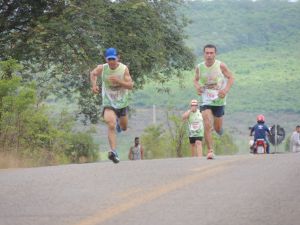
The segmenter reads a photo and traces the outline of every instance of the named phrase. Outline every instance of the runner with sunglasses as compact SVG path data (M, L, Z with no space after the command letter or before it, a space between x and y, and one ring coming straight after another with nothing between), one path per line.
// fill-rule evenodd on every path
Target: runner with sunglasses
M182 117L183 121L187 121L188 125L189 135L190 146L191 146L192 157L199 156L197 157L202 157L202 141L204 133L203 123L203 119L201 113L198 108L198 101L196 100L191 100L190 105L190 109L183 113Z
M108 128L108 139L110 147L108 154L108 158L114 162L114 163L118 163L120 160L117 151L117 147L116 132L125 131L127 128L128 120L129 90L133 90L133 82L131 77L127 66L119 62L119 57L115 48L108 48L105 52L105 59L106 63L97 66L90 74L90 78L92 86L92 90L95 94L99 94L100 90L97 84L97 78L101 76L102 84L101 90L102 94L102 102L103 110L102 115L106 124Z

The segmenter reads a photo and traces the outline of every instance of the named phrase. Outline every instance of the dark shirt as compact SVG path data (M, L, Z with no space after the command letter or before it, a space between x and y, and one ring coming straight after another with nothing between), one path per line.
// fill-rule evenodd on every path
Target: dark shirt
M254 140L261 139L265 139L266 141L266 131L270 136L271 134L269 128L263 123L257 123L256 125L252 127L250 134L251 136L254 131Z

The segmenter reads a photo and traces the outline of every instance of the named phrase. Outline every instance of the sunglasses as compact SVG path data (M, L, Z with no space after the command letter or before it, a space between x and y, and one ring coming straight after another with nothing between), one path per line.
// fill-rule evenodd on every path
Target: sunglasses
M109 58L106 60L111 61L117 60L114 58Z

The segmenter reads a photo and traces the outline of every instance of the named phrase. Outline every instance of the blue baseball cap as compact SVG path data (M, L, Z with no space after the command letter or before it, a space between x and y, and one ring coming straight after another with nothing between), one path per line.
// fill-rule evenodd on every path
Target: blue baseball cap
M106 48L105 54L105 58L108 59L117 59L117 50L114 48L108 48L107 50Z

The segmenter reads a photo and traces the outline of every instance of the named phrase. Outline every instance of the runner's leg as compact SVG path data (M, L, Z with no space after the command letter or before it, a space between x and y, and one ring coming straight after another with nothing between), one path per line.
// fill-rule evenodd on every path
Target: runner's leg
M223 131L223 117L214 117L214 128L216 132L220 135L222 135Z
M116 119L117 117L115 113L112 109L105 109L104 114L104 120L107 125L108 131L108 138L109 144L111 148L111 150L116 150L116 135L115 131L116 123Z
M122 131L126 131L127 130L128 122L128 115L126 114L125 116L121 116L119 119L119 123L122 130Z
M212 132L212 121L213 115L211 109L205 109L202 113L204 124L204 135L208 150L208 153L212 151L213 151L213 147Z
M270 152L270 145L267 141L266 143L266 153L269 154Z
M190 144L191 148L191 156L194 157L195 155L195 143L192 143Z
M202 157L202 141L198 140L197 139L195 143L198 157Z

